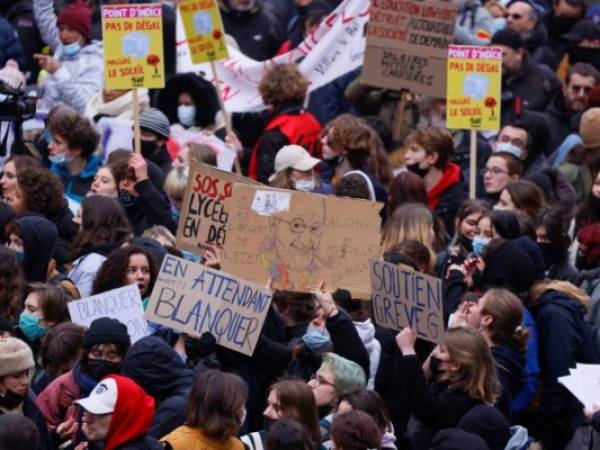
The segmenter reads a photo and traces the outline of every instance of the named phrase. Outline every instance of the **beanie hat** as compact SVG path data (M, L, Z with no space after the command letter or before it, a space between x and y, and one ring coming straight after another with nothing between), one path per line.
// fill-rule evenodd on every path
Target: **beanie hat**
M153 132L168 139L170 135L170 130L169 121L165 114L156 108L152 108L141 114L139 124L140 122L140 128Z
M480 287L487 288L492 287L505 288L518 295L527 291L539 277L539 271L536 264L528 252L524 247L525 243L518 239L511 241L504 241L496 249L491 249L485 258L485 268L482 274Z
M21 340L13 337L0 339L0 376L15 374L22 371L31 369L34 365L33 353L29 346Z
M111 343L129 347L131 343L130 337L127 331L127 327L116 319L105 317L94 320L91 324L85 335L83 345L84 347L89 348L96 344Z
M19 70L19 66L17 62L10 58L6 63L4 67L0 71L0 80L2 81L10 87L14 89L24 88L26 85L26 79L22 72Z
M514 50L518 49L523 48L523 41L519 33L512 28L506 27L496 32L493 36L491 40L491 46L500 45L508 47Z
M580 125L580 134L583 141L583 146L586 148L600 148L600 108L590 108L582 115Z
M76 0L76 1L67 6L58 16L57 21L58 25L64 24L78 31L89 41L91 34L91 17L92 13L91 9L80 0Z
M467 414L465 414L458 424L457 428L467 432L475 434L482 438L487 444L491 450L504 450L510 438L510 426L507 420L501 412L495 408L487 405L477 405L470 410Z

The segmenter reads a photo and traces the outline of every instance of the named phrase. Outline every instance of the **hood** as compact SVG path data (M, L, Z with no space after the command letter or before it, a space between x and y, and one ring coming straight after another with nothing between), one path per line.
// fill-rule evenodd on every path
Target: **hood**
M15 1L13 5L8 7L8 10L6 10L5 18L12 24L15 16L29 13L29 14L33 13L33 5L32 0L23 0L19 1ZM8 0L6 0L5 3L8 3Z
M485 256L485 267L481 278L481 282L479 287L484 288L494 287L507 288L517 295L527 291L539 277L536 269L536 265L527 251L522 247L523 243L518 239L513 241L504 241L495 249Z
M534 306L535 309L545 306L551 306L564 309L574 316L579 316L584 317L586 312L585 308L581 303L561 292L553 290L550 290L543 293L536 304Z
M115 242L100 242L92 245L82 250L78 257L94 253L96 253L106 257L114 250L120 247L120 244Z
M20 229L25 255L25 260L23 264L24 271L28 282L45 282L47 277L48 265L54 253L56 246L58 237L57 228L53 223L41 216L25 216L19 218L14 221Z
M454 163L449 163L444 170L441 178L437 184L427 191L428 201L428 205L431 209L435 209L438 205L444 193L451 187L457 184L461 181L461 173L460 166Z
M526 373L525 369L526 363L526 356L518 352L508 345L501 345L490 348L500 378L506 380L509 384L508 388L514 396L520 389L523 385L526 379Z
M148 431L154 419L155 409L155 404L154 399L145 393L143 389L132 380L126 377L115 375L109 377L115 379L117 386L117 399L107 437L105 441L105 450L114 450L118 448L123 444L146 434Z
M542 20L540 20L536 27L532 32L527 38L523 40L523 46L531 53L532 53L539 48L545 46L548 40L548 34Z
M504 450L510 438L510 425L502 413L493 407L485 405L479 405L474 407L467 413L463 417L458 424L457 428L480 436L488 445L491 450Z
M158 400L162 401L170 396L185 393L190 389L194 380L193 371L184 364L178 354L164 341L158 337L148 336L137 341L127 352L124 359L121 373L133 379L147 392Z
M375 327L370 319L368 319L363 322L354 321L353 323L363 343L366 345L371 342L375 339Z

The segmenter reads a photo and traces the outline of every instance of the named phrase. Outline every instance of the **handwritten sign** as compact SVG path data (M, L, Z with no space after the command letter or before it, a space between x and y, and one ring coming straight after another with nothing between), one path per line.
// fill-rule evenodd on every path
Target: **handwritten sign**
M447 128L456 129L485 130L498 130L500 125L500 109L502 52L500 48L494 47L459 46L449 46L447 68L448 73L447 102Z
M184 196L177 234L177 247L198 254L203 254L209 243L222 248L227 234L227 225L229 218L229 209L227 200L231 197L234 182L250 183L254 182L240 175L223 171L202 163L193 163L190 167L188 182Z
M164 82L162 18L162 9L160 4L145 4L143 5L106 5L101 7L104 52L105 86L110 89L157 88L164 88Z
M231 200L229 223L223 255L222 268L228 272L263 285L271 277L275 288L303 292L313 291L323 279L328 289L334 290L339 287L350 290L357 298L369 298L370 286L368 275L370 258L378 254L380 250L380 218L378 214L382 204L364 200L345 199L295 191L272 189L235 183Z
M376 323L384 327L396 330L406 327L416 330L418 337L438 344L442 342L444 331L443 306L441 290L441 280L437 278L415 271L406 266L401 266L373 259L370 263L373 308Z
M179 3L179 8L189 46L192 62L195 64L224 59L228 57L225 34L218 6L215 0L184 0Z
M216 338L218 344L229 349L249 355L253 353L271 302L272 294L269 290L217 270L173 256L167 255L164 259L146 311L146 319L197 337L208 331Z
M87 327L95 320L99 318L106 317L116 319L127 326L128 332L133 343L149 334L146 321L144 318L144 312L141 298L137 284L133 284L128 286L116 289L100 294L88 297L80 300L72 301L68 303L69 312L73 323Z
M408 0L373 0L371 4L370 20L368 26L367 43L362 80L365 84L394 89L406 88L416 93L444 98L446 91L446 75L445 70L448 46L452 43L455 19L457 12L456 8L448 2L437 0L414 1Z

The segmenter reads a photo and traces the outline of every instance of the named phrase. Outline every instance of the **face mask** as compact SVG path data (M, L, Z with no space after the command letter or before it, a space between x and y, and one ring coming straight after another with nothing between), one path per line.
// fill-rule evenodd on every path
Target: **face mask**
M59 165L57 166L65 167L73 161L65 155L67 154L65 153L58 153L60 154L53 155L49 155L48 159L54 164Z
M475 256L481 257L490 241L490 239L484 238L479 236L475 236L472 242L472 249Z
M564 34L570 31L571 27L578 21L567 17L552 17L548 24L548 31L554 34Z
M112 374L118 374L121 369L121 363L118 363L104 360L94 359L89 359L87 365L89 367L87 371L92 378L99 381L107 375Z
M177 220L179 220L180 214L180 212L175 206L171 205L171 213L172 217L173 217Z
M314 178L313 179L307 180L302 180L294 181L294 185L296 189L296 190L300 191L309 192L313 191L315 187L315 183Z
M70 44L63 45L63 55L68 58L73 58L77 56L80 52L81 50L81 46L78 42L74 42Z
M146 158L148 158L154 154L154 153L157 149L155 142L156 141L151 141L141 140L141 151L142 155Z
M429 169L423 169L419 167L420 163L417 163L409 165L406 166L408 170L416 174L420 177L422 178L427 174Z
M495 144L495 151L498 152L502 152L509 153L513 155L519 159L521 159L523 155L523 151L509 142L500 142Z
M436 381L438 378L443 372L440 368L440 367L442 360L432 355L430 358L430 367L431 377L432 381Z
M316 353L324 351L331 347L331 343L330 336L329 332L324 328L317 327L310 324L307 328L306 334L302 338L307 347L311 350Z
M43 327L39 325L40 318L28 313L22 312L19 318L19 326L21 330L30 341L35 341L41 338L47 331L47 327Z
M4 394L0 394L0 406L1 406L8 410L12 410L16 408L20 405L25 401L26 396L19 395L8 389Z
M492 23L491 32L492 35L506 27L506 19L502 17L497 18L493 19Z
M121 191L119 194L119 201L122 205L126 207L131 206L136 203L136 198L126 191Z
M560 262L560 255L557 254L554 244L550 243L537 243L540 249L543 257L545 267L547 270L552 266Z
M600 49L592 48L588 48L575 46L569 48L567 52L569 56L569 63L572 65L579 62L584 62L593 65L596 69L600 70Z
M186 127L190 127L190 126L194 125L195 120L196 116L196 108L192 105L188 106L184 105L180 105L177 109L177 114L179 122Z
M15 251L14 253L16 258L19 263L24 263L25 261L25 253L22 251Z

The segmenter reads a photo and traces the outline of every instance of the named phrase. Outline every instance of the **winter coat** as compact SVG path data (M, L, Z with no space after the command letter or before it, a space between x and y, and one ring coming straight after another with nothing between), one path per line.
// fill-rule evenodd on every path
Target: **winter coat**
M378 370L381 354L381 345L375 337L375 327L370 318L362 322L352 321L365 347L369 356L370 365L369 366L369 375L367 383L367 389L374 389L375 379Z
M63 45L59 38L56 16L54 12L52 0L34 0L34 15L42 38L54 53L52 57L61 63L61 67L53 73L48 75L43 84L43 94L37 109L44 109L48 110L58 105L64 104L70 106L82 114L89 100L102 89L104 82L104 67L102 43L94 42L83 47L77 56L68 58L63 55Z
M173 233L176 233L176 224L171 215L171 207L169 201L166 196L149 178L135 184L135 189L139 196L132 204L126 205L122 205L125 210L136 235L139 236L147 229L155 225L163 225Z
M527 380L526 367L526 355L518 352L508 345L492 346L491 351L494 361L499 381L502 387L502 398L506 403L503 408L500 408L507 418L510 419L512 408L512 401L517 396L524 386Z
M92 293L93 283L100 268L106 259L108 254L120 246L120 243L108 242L101 242L88 248L74 260L72 268L68 275L71 280L75 283L80 293L82 298L89 297Z
M22 408L22 415L32 421L38 430L39 434L39 442L37 450L46 450L51 448L48 432L46 428L46 424L44 417L39 409L36 405L36 399L35 395L31 389L29 389L27 395L27 396L21 406ZM0 415L6 413L0 409Z
M14 221L19 228L23 244L25 259L23 266L26 278L28 282L46 282L47 278L48 266L55 250L58 237L56 226L48 220L40 216L23 216Z
M453 43L457 45L475 45L484 46L489 45L492 36L494 32L494 19L488 10L482 6L479 0L468 2L464 7L459 10L455 22Z
M64 187L64 195L68 198L78 203L81 203L89 190L98 170L102 165L101 159L95 155L90 155L87 160L85 166L78 174L71 174L67 168L53 163L50 168L51 171L59 175Z
M544 115L548 121L551 129L550 142L546 149L548 156L557 149L568 135L572 133L578 133L581 116L580 112L574 111L568 111L562 90L558 90L548 106Z
M5 63L10 59L14 60L19 64L19 68L24 71L26 66L25 57L18 34L13 25L4 18L0 16L0 67L4 67Z
M115 450L163 450L164 448L160 442L156 439L148 435L146 435L134 439L127 442L122 445L115 448Z
M462 202L469 196L459 166L453 163L449 163L444 170L440 181L434 186L427 191L428 201L428 206L436 212L440 220L442 220L449 235L454 235L454 221L457 212Z
M212 438L205 434L201 429L185 426L181 426L163 438L162 441L169 443L173 450L243 450L244 446L240 440L235 437L231 437L224 441Z
M352 103L344 94L349 85L360 76L362 68L358 68L338 77L326 84L316 89L310 93L307 110L313 114L322 125L327 123L340 115L348 113L353 114L358 114Z
M148 435L159 439L169 433L182 424L185 418L187 399L194 381L194 372L185 365L177 353L162 339L152 336L148 336L136 342L127 352L124 359L121 374L132 379L156 400L156 413Z
M25 60L23 65L19 64L21 71L25 72L28 82L34 82L37 78L40 69L38 63L33 57L34 54L40 53L44 45L35 21L33 13L33 4L32 0L17 0L11 4L6 12L5 17L12 25L15 29L19 37Z
M539 385L540 372L538 352L539 342L539 335L535 321L528 308L524 308L523 325L529 330L529 338L527 344L526 365L525 369L527 378L525 384L517 395L513 396L512 405L512 410L515 412L523 411L528 407L535 396Z

